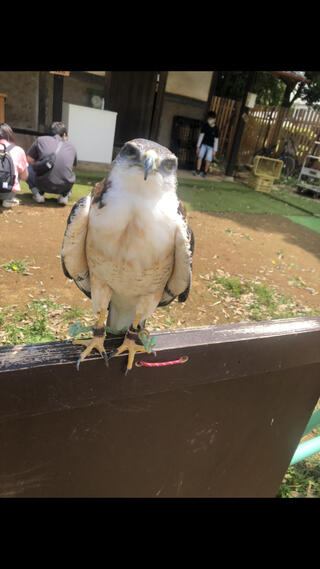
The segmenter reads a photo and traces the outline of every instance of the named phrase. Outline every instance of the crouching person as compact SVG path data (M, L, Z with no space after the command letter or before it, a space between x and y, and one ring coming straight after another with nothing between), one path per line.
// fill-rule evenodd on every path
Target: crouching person
M14 134L11 127L6 123L1 123L0 126L0 205L5 208L11 208L20 203L16 196L21 190L19 181L22 180L26 181L28 177L28 165L25 152L20 146L15 145L15 141Z
M58 202L62 205L66 205L75 181L75 175L72 168L77 165L77 157L75 148L67 139L67 130L63 122L54 122L51 126L51 136L41 136L36 139L27 152L27 160L29 164L29 175L27 183L33 195L33 199L38 203L45 203L44 193L49 193L58 195Z

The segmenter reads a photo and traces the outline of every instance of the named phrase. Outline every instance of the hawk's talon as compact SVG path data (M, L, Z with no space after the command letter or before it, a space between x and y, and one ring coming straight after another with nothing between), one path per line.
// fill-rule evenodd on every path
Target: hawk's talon
M79 371L80 364L82 360L81 356L77 359L76 366L78 373Z
M137 330L133 325L127 332L121 346L109 354L109 359L112 357L116 357L123 353L123 352L128 351L128 361L126 370L125 374L126 376L130 370L131 372L136 353L152 353L156 355L152 347L154 343L150 345L149 335L150 336L148 331L144 329L142 330ZM145 338L141 337L141 334L145 334ZM149 341L142 341L147 340Z
M106 352L105 351L102 353L102 357L103 356L106 367L109 367L109 357L108 357Z
M73 345L82 345L86 346L85 350L81 353L76 363L77 370L79 371L80 363L91 353L93 349L96 349L104 360L107 367L108 365L108 358L106 352L104 348L104 337L100 336L93 336L93 338L89 340L90 339L81 339L73 341Z

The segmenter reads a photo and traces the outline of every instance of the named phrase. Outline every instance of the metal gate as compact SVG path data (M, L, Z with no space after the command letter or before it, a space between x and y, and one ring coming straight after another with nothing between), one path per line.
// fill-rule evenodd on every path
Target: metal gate
M178 159L179 168L186 169L194 169L196 161L196 146L199 135L202 122L201 120L179 116L173 116L173 124L172 128L170 149L174 152Z

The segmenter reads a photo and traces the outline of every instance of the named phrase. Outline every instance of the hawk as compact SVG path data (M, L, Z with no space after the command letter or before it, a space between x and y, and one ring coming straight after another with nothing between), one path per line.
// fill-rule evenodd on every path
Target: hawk
M137 352L151 353L149 334L145 327L145 322L158 306L165 306L177 298L182 303L188 298L192 275L192 258L194 243L193 233L187 222L184 208L177 196L177 157L169 150L153 141L138 138L125 143L113 163L108 177L96 184L90 195L81 199L73 206L68 219L61 251L62 268L66 277L73 280L82 292L91 298L93 314L96 318L92 339L73 342L87 346L77 361L78 370L81 361L95 348L103 357L107 365L110 358L128 350L127 372L132 369L134 358ZM124 343L107 357L104 347L106 329L115 333L125 331Z

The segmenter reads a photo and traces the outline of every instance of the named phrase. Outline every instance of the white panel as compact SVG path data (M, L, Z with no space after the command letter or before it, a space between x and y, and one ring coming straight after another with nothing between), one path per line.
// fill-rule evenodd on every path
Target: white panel
M66 125L68 132L68 139L75 147L77 151L77 157L79 161L96 162L106 164L112 163L112 155L117 113L73 104L63 103L63 113L62 120Z
M211 71L169 71L166 84L166 92L198 99L203 101L207 101L213 72Z

